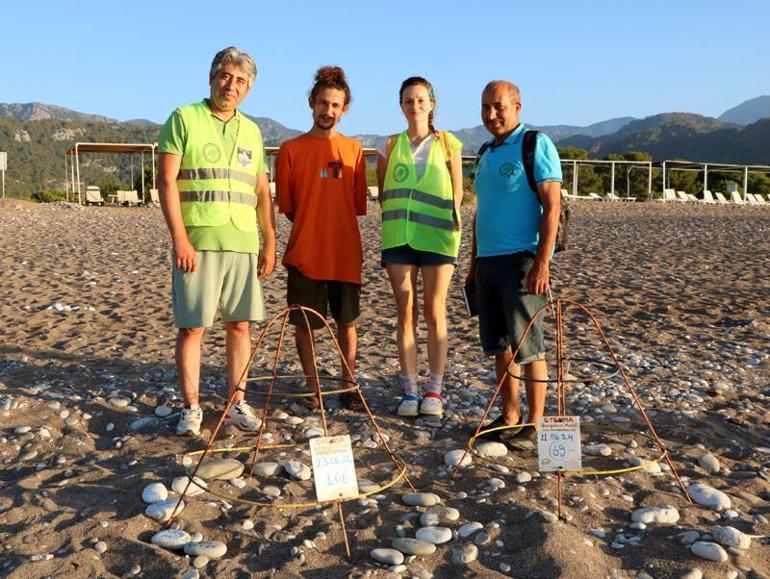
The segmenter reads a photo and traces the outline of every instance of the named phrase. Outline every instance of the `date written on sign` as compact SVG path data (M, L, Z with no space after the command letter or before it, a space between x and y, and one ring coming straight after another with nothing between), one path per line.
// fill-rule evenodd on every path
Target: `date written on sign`
M350 438L348 435L329 437L317 437L309 440L316 493L318 502L359 497L358 486Z
M579 417L573 416L547 416L538 420L538 462L540 471L582 471L580 425Z

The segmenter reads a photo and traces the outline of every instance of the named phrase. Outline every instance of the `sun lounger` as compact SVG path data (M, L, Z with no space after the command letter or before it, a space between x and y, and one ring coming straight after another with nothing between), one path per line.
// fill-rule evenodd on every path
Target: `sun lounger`
M125 205L129 206L142 204L138 197L138 194L136 190L124 191L117 190L116 193L116 200L117 204L121 205Z
M655 200L661 202L677 202L675 191L672 189L663 188L663 194L662 198Z
M602 200L603 198L597 194L593 192L589 192L588 196L586 197L590 200Z
M158 189L152 188L149 190L150 196L150 200L153 205L158 205L160 204L159 195Z
M701 201L694 195L690 193L686 193L687 201L697 203Z
M741 197L739 193L736 191L732 191L731 194L731 201L735 204L741 205L745 205L746 203Z
M704 190L703 193L703 199L699 202L704 203L712 204L716 203L716 201L713 196L712 192L709 190Z
M729 202L726 198L723 193L719 192L715 193L717 201L717 202L721 204L728 204Z
M368 195L369 199L374 200L378 199L379 194L379 190L377 186L370 186L366 189L368 189Z
M86 189L86 205L97 205L104 206L104 200L101 194L99 187L95 186L87 186Z
M686 203L691 202L691 199L689 198L687 193L683 191L676 191L677 200Z
M761 194L757 193L753 195L755 199L759 205L768 205L768 203Z
M591 197L584 195L573 195L569 193L567 189L562 188L561 191L562 196L567 199L572 200L585 200L592 199Z

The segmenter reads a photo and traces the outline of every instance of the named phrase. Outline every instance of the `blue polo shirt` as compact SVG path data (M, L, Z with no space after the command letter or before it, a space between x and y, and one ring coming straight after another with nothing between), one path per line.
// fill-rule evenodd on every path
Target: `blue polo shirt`
M539 230L542 213L542 206L537 195L530 189L522 160L522 140L526 128L521 123L500 145L488 147L478 163L474 185L477 196L476 231L477 257L486 257L509 254L522 251L536 252L539 239ZM555 146L547 135L539 132L536 142L534 162L535 182L562 181L560 160Z

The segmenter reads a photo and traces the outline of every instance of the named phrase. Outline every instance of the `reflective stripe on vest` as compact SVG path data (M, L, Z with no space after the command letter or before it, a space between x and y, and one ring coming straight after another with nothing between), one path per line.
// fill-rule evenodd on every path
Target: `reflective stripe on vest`
M219 226L230 222L241 231L257 231L257 198L256 191L258 168L261 164L262 154L262 140L258 127L248 118L237 112L238 131L232 153L226 150L218 121L212 118L212 112L205 100L179 109L187 131L187 138L177 179L180 196L182 215L185 226Z
M253 195L236 192L222 191L185 191L180 193L180 200L183 202L198 202L202 203L211 202L228 202L245 204L253 207L257 207L257 197Z
M431 145L424 173L418 181L413 156L406 132L402 132L397 138L390 155L382 193L382 248L387 249L407 245L415 249L453 257L458 255L460 240L460 231L454 220L454 196L451 178L441 146L437 138Z

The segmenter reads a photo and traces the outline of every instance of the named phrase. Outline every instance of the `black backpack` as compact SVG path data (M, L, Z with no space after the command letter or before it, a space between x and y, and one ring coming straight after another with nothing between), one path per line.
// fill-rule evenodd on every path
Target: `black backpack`
M522 144L522 159L529 187L540 201L534 173L535 155L535 150L538 131L532 130L528 130L524 132ZM568 237L570 214L570 209L565 197L561 196L559 222L557 231L555 247L555 252L559 252L568 248ZM486 141L480 148L477 154L476 161L477 166L484 152L491 146L493 141Z

